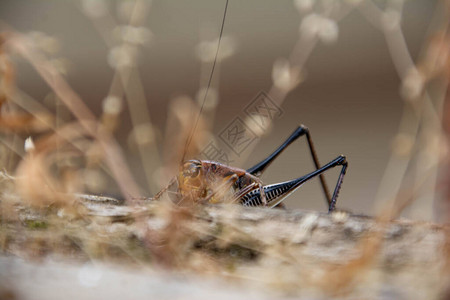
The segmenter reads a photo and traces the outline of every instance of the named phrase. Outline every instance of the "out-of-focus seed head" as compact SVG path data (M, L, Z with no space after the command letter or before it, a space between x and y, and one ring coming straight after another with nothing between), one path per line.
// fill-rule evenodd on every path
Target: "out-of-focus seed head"
M183 124L188 124L185 122L188 122L192 116L192 101L190 97L183 95L175 98L174 98L170 104L169 108L176 118L180 120Z
M312 13L304 17L300 25L300 32L304 38L309 39L319 38L323 42L327 44L333 43L337 40L339 31L337 23L333 20L314 13Z
M129 143L132 145L141 145L139 146L148 145L154 143L156 138L154 129L151 123L145 123L135 126L129 136Z
M313 0L294 0L294 4L297 9L300 13L308 12L309 11L313 8L314 2Z
M290 91L298 85L302 78L301 77L300 70L297 68L292 68L288 60L284 58L278 58L274 63L272 71L272 79L275 86L280 89L284 91Z
M302 35L307 39L311 39L315 38L320 30L320 26L321 18L318 14L315 13L311 13L303 18L301 22L299 30Z
M207 111L212 110L216 108L219 102L219 97L218 93L216 89L210 87L208 91L206 87L199 89L196 96L196 100L199 106L204 105L203 108ZM206 92L208 92L206 97L207 97L205 101L205 96Z
M400 90L402 96L407 100L415 100L421 95L424 88L425 84L424 78L418 70L414 67L408 71L402 82Z
M391 9L387 9L382 15L381 21L382 25L385 30L392 30L399 26L401 21L401 17L400 13L396 10Z
M271 131L273 126L271 120L268 118L266 118L265 122L262 122L256 123L254 119L253 119L249 116L247 116L244 121L245 125L250 129L252 133L256 134L259 137L266 135L268 135ZM261 118L263 118L262 115Z
M137 57L137 51L136 47L128 44L123 45L114 47L109 51L107 59L110 66L114 69L120 69L129 67L133 66Z
M103 111L105 114L116 115L120 114L123 108L123 103L122 99L116 96L112 95L110 95L104 99L102 105Z
M218 43L218 39L211 41L203 41L198 44L196 48L196 53L198 58L203 62L210 62L214 61L216 55ZM228 36L224 36L221 40L220 48L217 56L217 60L220 61L229 57L233 55L237 48L237 42L235 38Z
M319 32L319 36L322 42L328 44L330 44L336 42L338 38L339 31L337 23L333 20L328 18L323 18L321 22L320 30Z
M26 139L24 143L24 148L25 152L30 152L34 150L35 150L35 145L31 136L27 138Z
M92 18L100 18L106 15L108 11L108 9L107 4L105 0L82 0L81 4L83 12L89 17Z
M121 42L129 43L135 45L146 45L150 43L153 37L152 32L148 28L132 26L128 25L118 26L114 28L113 33L114 37Z
M129 23L131 19L142 19L150 8L152 3L151 0L140 1L128 0L123 0L118 2L117 9L117 15L121 21L125 23Z

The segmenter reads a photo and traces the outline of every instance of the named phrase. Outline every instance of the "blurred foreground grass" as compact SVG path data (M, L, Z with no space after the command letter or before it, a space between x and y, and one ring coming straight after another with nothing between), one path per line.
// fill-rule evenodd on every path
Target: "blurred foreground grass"
M24 204L19 197L10 191L13 179L2 179L0 242L2 255L10 260L0 260L0 281L11 283L1 291L21 295L20 287L27 281L26 265L14 261L15 256L30 262L40 262L42 267L33 267L38 274L45 272L46 265L52 277L53 262L69 262L76 272L84 274L85 263L93 263L92 274L85 274L87 280L99 272L118 272L118 277L105 276L96 280L95 296L110 294L121 281L121 272L126 279L132 271L139 279L125 286L133 296L140 298L160 292L137 293L148 280L161 280L172 277L164 288L170 290L182 289L186 282L195 287L195 293L188 295L190 299L201 299L212 291L197 288L202 278L219 282L221 288L215 289L216 296L226 296L230 291L226 286L243 295L263 293L259 296L313 298L416 299L444 299L448 296L449 264L449 228L443 225L403 220L383 223L369 217L350 215L345 212L336 212L330 215L316 212L292 211L224 205L184 207L176 206L169 202L143 199L131 206L112 198L86 195L78 195L72 198L72 206L61 207L53 206L34 208ZM67 282L67 278L55 278L50 281L39 279L43 286L62 285L79 286L79 281ZM94 291L86 287L79 287L88 300ZM112 281L114 287L106 288L102 280ZM110 266L105 269L100 263ZM17 266L15 272L10 266Z

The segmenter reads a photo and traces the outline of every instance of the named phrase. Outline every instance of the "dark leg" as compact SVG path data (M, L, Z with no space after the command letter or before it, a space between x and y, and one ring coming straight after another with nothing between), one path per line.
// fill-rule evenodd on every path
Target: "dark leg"
M342 168L333 194L332 200L329 206L329 213L333 211L334 211L336 204L338 195L341 187L346 170L348 166L348 162L346 161L345 160L342 164Z
M345 157L341 155L322 167L306 175L292 180L281 183L268 185L264 186L264 191L267 196L268 204L269 207L274 207L278 205L298 188L306 182L315 177L318 176L328 170L337 166L342 166L341 170L332 198L328 207L329 212L332 212L335 208L337 199L348 164ZM257 192L252 192L242 196L242 204L245 206L258 206L263 205L259 191Z
M329 212L332 212L335 208L338 195L343 182L343 178L346 172L348 166L348 162L346 160L345 156L341 155L332 161L321 168L310 173L298 179L298 184L300 185L305 182L316 176L321 174L327 170L335 167L340 165L342 168L338 179L335 188L334 192L329 205Z
M345 156L341 155L319 169L318 169L304 176L284 182L264 186L264 192L266 193L269 207L274 207L278 205L304 183L328 170L337 166L342 166L341 172L337 181L336 186L328 208L328 212L332 212L335 208L338 195L341 188L344 177L348 164ZM259 193L253 193L252 195L243 197L243 206L253 206L262 204Z
M342 168L335 187L334 192L329 205L329 212L332 212L335 208L337 200L338 195L342 185L344 175L345 175L348 165L348 163L345 156L341 155L334 160L317 170L312 172L309 174L302 177L300 185L302 183L303 183L316 176L319 175L329 169L340 165Z
M320 169L320 165L310 134L309 130L305 125L300 125L286 140L286 141L264 160L252 167L246 170L251 174L256 176L260 176L264 171L289 145L300 137L306 135L307 140L311 155L316 169ZM323 175L319 175L320 180L326 199L328 205L330 206L332 203L332 199L326 183L325 179Z

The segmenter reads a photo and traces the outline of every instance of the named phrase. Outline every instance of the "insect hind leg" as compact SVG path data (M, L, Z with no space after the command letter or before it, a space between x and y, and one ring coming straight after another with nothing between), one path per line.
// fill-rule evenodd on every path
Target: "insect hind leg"
M266 158L252 167L246 171L251 174L256 176L260 176L264 171L284 150L292 143L300 137L305 135L307 140L309 149L316 169L320 169L320 164L312 140L309 129L303 125L299 125L285 141L272 153ZM329 206L332 204L333 200L331 196L327 185L324 176L320 173L319 177L321 184L327 203Z
M337 199L342 185L343 179L346 173L348 167L348 163L344 155L337 156L338 157L322 167L302 177L300 185L301 184L309 180L318 175L320 176L322 173L328 170L337 166L342 166L335 188L328 208L329 213L335 210Z
M328 207L328 211L331 212L335 209L337 199L343 180L345 174L348 166L345 156L341 155L322 167L304 176L288 181L281 183L264 186L265 193L269 195L269 206L274 207L278 205L298 188L306 182L315 177L320 175L326 171L337 166L342 166L330 204ZM253 198L257 198L259 204L260 202L259 197L260 197L259 193L253 193L252 199L245 199L250 203Z
M348 163L344 156L344 161L339 165L342 165L342 168L337 181L334 192L332 197L331 202L329 206L329 213L333 211L334 211L339 193L342 185L343 179L346 173L346 171L348 167Z

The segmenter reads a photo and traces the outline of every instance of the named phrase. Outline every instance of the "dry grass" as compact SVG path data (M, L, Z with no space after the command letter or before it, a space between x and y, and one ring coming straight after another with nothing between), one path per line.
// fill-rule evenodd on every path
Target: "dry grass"
M11 29L0 36L0 129L2 133L2 160L0 208L0 245L4 254L39 260L49 256L79 261L102 260L140 267L144 266L193 272L261 283L295 295L307 290L314 294L342 296L357 292L371 280L374 268L388 268L390 263L379 263L386 245L386 232L393 228L391 220L396 219L425 185L425 178L438 175L438 165L446 159L441 150L445 141L442 131L442 107L450 70L448 20L440 23L436 32L424 47L421 57L415 65L401 42L402 34L399 24L383 22L386 13L369 1L357 7L385 33L394 57L405 58L394 62L404 83L405 113L391 159L378 199L386 204L375 221L355 219L371 226L360 231L351 243L343 260L336 261L336 256L319 264L313 262L317 257L301 254L303 242L307 240L323 218L341 226L349 219L348 215L318 216L312 214L290 223L300 225L300 230L295 233L282 227L283 217L277 216L274 222L261 225L263 229L278 228L258 236L256 229L247 224L253 222L242 217L245 212L233 205L221 207L222 212L214 216L214 209L189 205L174 205L165 193L157 203L143 197L114 137L114 133L120 121L120 102L123 95L132 95L145 102L137 91L130 90L125 83L134 76L135 65L119 65L101 117L95 116L46 56L29 38ZM178 171L180 159L197 154L209 136L213 113L200 116L194 140L184 148L193 128L191 120L197 118L200 107L188 98L178 98L171 105L164 146L171 149L163 158L158 156L159 182L151 182L153 172L146 172L150 186L162 186ZM74 118L62 125L59 116L44 110L32 109L32 102L22 107L18 98L23 98L15 83L15 68L9 57L18 54L33 66ZM288 92L300 84L302 68L320 36L301 36L288 61L277 62L271 96L281 104ZM140 114L138 109L132 109L137 144L143 159L149 146L145 139L152 135L152 126L148 113ZM125 202L92 196L83 201L77 193L94 189L109 177L119 186ZM447 280L450 261L448 228L437 226L436 231L448 240L441 250L444 266L431 277ZM137 1L130 13L129 25L139 26L147 9L145 1ZM415 176L413 189L404 183L412 175L405 172L412 161L424 167L419 176ZM346 10L330 12L326 17L336 23L352 10L353 6L346 6ZM17 143L29 136L34 136L26 151L17 148ZM421 148L416 145L431 132L434 141ZM445 282L436 282L434 298L445 288ZM385 8L401 13L401 7L393 4ZM429 89L437 85L440 95L430 95ZM430 154L434 157L431 162L418 159ZM414 124L410 124L410 113L416 113ZM397 168L393 180L389 168ZM282 239L277 233L288 237L296 240ZM401 167L394 162L401 157ZM272 214L285 214L280 210ZM433 102L432 96L441 99ZM153 149L155 157L159 150ZM129 103L130 108L137 104Z

